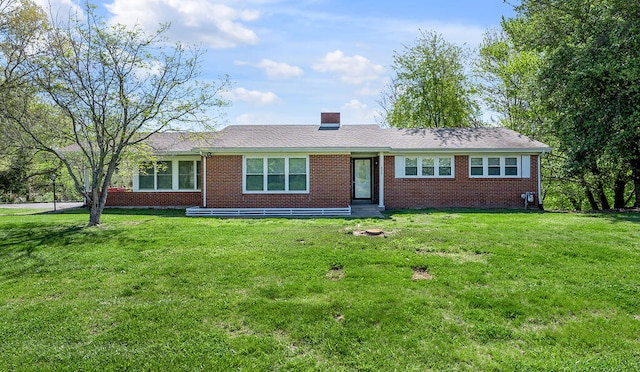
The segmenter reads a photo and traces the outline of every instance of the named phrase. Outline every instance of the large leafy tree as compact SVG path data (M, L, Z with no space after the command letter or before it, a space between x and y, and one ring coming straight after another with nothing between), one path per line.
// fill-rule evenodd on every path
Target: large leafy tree
M39 7L27 0L0 0L0 153L3 157L0 161L0 192L6 193L5 197L11 200L14 194L30 197L30 185L36 177L47 177L55 168L55 164L48 164L46 155L29 146L24 146L26 136L15 126L11 125L5 114L9 112L17 112L29 108L20 97L31 97L34 93L34 88L29 80L28 73L23 67L27 60L35 56L38 49L34 47L47 29L46 15Z
M536 79L541 61L541 56L534 51L524 50L518 50L510 38L504 31L492 29L486 32L479 49L478 57L475 62L475 69L482 83L479 88L480 94L488 109L498 114L497 124L514 130L539 140L547 140L544 129L544 115L537 99ZM505 26L508 21L502 21Z
M393 127L408 127L412 128L429 127L466 127L478 124L479 108L475 99L476 88L466 71L468 53L464 48L447 42L439 33L421 31L421 35L412 46L405 46L403 53L395 53L392 68L395 74L391 84L384 90L380 102L385 114L384 122Z
M87 4L84 9L86 14L50 26L37 42L30 44L28 49L34 51L14 68L29 84L23 89L14 89L4 98L21 104L7 106L3 113L5 119L30 146L49 153L60 160L72 178L76 188L87 200L90 211L89 225L99 224L107 196L109 184L120 162L131 153L139 150L146 139L157 132L173 129L179 123L210 125L214 122L204 114L226 105L218 93L227 87L226 77L215 83L203 83L198 81L201 51L178 44L170 45L162 37L167 27L161 27L156 33L148 34L139 28L129 29L122 25L108 25L103 18L97 15L93 6Z
M560 150L567 156L566 171L579 177L582 181L592 206L607 209L610 205L604 185L610 185L614 193L614 207L626 206L625 187L630 178L633 185L633 199L635 207L640 207L640 3L622 0L524 0L516 8L517 16L512 24L519 27L505 27L506 31L520 48L541 53L544 57L538 78L538 84L553 134L558 140Z
M502 20L503 30L490 30L485 33L475 64L475 70L481 83L480 94L488 109L495 113L494 123L517 131L530 137L544 142L556 148L554 152L543 157L541 164L544 184L541 200L548 201L555 207L581 209L584 199L582 189L582 179L568 174L565 170L566 156L557 149L557 139L550 133L548 116L543 104L538 83L538 77L543 59L543 55L535 50L519 48L503 29L521 27L515 20Z

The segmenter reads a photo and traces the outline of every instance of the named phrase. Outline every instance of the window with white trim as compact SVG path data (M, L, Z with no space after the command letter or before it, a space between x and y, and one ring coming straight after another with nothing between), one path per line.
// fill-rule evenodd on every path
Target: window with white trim
M453 166L454 162L452 156L404 156L404 172L400 175L405 178L454 178Z
M134 182L134 191L195 191L200 190L201 178L201 160L175 160L165 160L154 162L146 162L140 165L137 175L137 182Z
M243 193L308 193L309 187L308 156L294 156L288 157L278 156L250 157L245 155L243 167Z
M160 161L156 163L156 189L161 190L169 190L173 189L172 170L172 163L174 162L168 161Z
M155 190L155 163L146 162L141 164L140 168L138 172L138 188L141 190Z
M521 173L520 158L519 156L469 156L469 176L472 178L501 178L520 177Z

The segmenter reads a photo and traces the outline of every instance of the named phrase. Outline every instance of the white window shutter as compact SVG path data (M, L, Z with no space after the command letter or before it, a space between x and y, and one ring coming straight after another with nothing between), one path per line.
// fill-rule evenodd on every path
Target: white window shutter
M395 158L395 178L402 178L405 176L404 171L405 173L404 162L404 157L402 156L397 156L397 155L393 158Z
M522 178L530 178L531 176L531 160L529 155L523 155L521 158L521 172Z

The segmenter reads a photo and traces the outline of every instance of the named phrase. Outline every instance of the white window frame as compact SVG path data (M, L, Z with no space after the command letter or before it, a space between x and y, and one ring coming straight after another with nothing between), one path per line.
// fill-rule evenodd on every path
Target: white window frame
M151 189L140 189L140 184L139 180L140 174L140 167L136 168L133 179L133 192L186 192L190 191L197 192L201 191L201 186L199 189L197 184L198 174L202 171L197 164L203 160L199 157L185 157L183 158L157 159L153 161L154 169L153 173L154 183L154 187ZM183 162L185 161L192 162L195 170L193 183L195 187L184 189L179 188L179 162ZM169 189L158 189L157 185L158 167L158 162L171 162L172 180L172 187Z
M440 155L427 155L423 154L421 155L406 155L402 156L402 168L400 172L400 178L418 178L422 179L427 178L448 178L450 179L455 178L455 156L451 155L442 156ZM422 165L423 159L427 159L425 158L430 158L434 159L434 175L422 175ZM411 159L417 159L417 175L406 175L406 162L408 158ZM450 159L451 163L450 165L451 171L451 175L440 175L440 160L445 158Z
M310 189L310 180L309 155L287 155L289 156L277 155L262 154L260 155L244 155L242 161L242 186L243 194L308 194ZM285 190L268 190L268 159L274 159L276 158L285 160ZM306 175L306 190L289 190L289 178L291 174L289 172L289 158L298 159L305 159ZM247 190L246 186L247 168L247 159L263 159L263 190Z
M469 171L468 169L469 178L522 178L522 155L469 155L468 159ZM499 158L499 162L500 172L498 175L488 175L489 167L489 158ZM482 175L472 175L471 168L472 170L472 159L477 158L482 159L483 166L483 171ZM506 175L505 172L506 167L506 163L505 159L510 158L516 159L517 174L513 175Z

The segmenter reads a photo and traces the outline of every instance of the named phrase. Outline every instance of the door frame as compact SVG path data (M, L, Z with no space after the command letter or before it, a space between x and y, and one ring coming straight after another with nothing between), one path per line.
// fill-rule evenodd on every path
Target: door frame
M374 159L367 157L365 158L351 158L351 169L352 187L351 196L352 200L357 201L373 201L374 197L374 182L375 184L373 171L374 165ZM370 187L369 198L356 198L356 179L355 175L356 169L355 162L360 160L367 160L369 163L368 171L369 173Z

